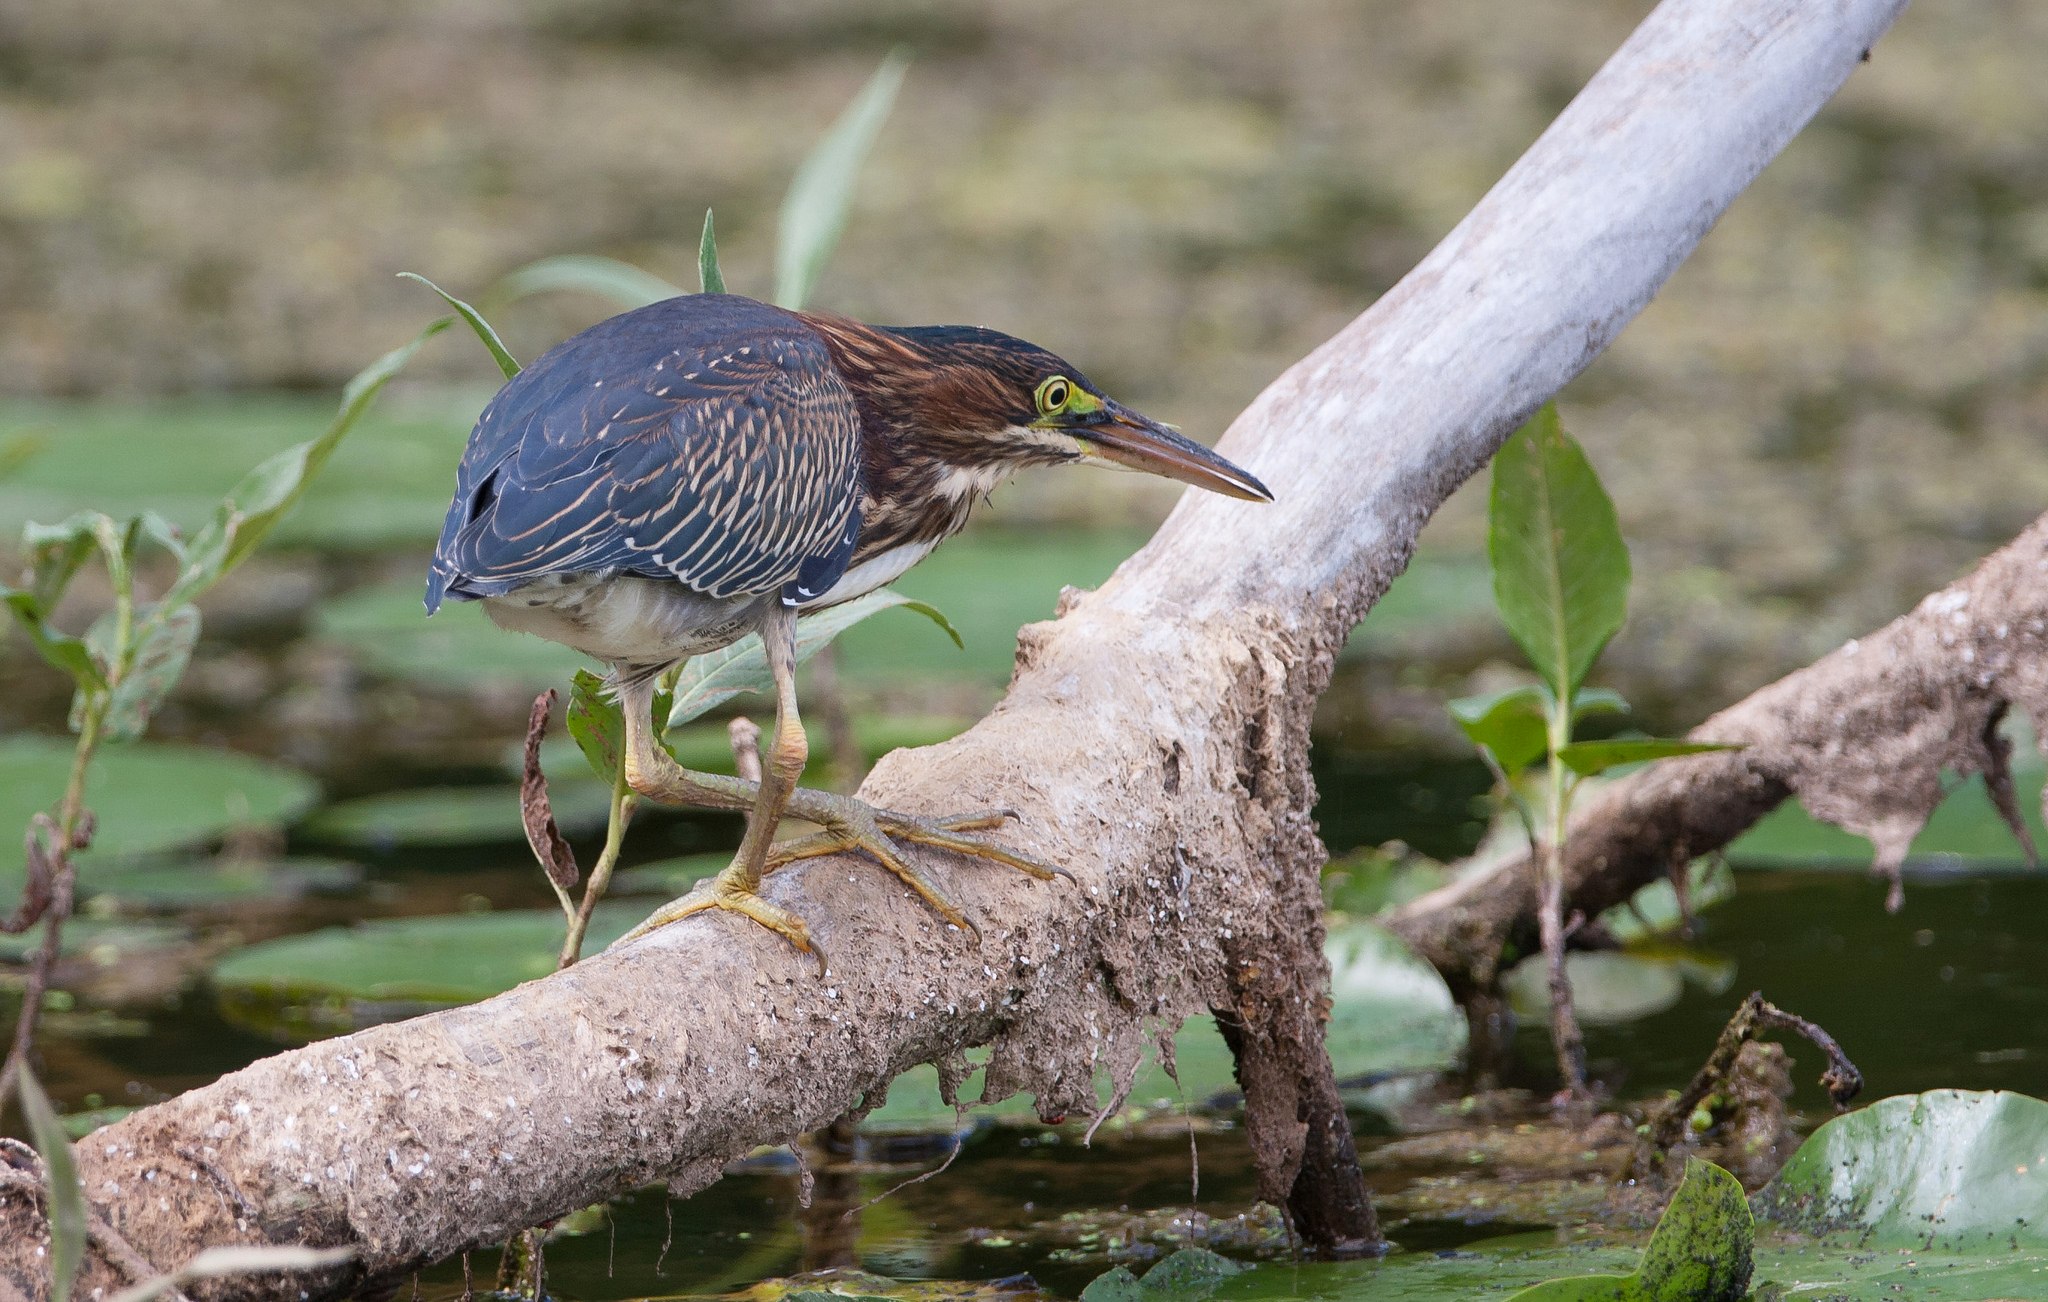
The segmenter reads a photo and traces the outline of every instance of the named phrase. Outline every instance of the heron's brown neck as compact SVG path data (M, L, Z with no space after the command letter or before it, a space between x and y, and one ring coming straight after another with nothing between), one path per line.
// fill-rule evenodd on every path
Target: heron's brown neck
M903 544L935 542L963 528L974 501L1016 466L1013 455L984 431L999 426L1010 395L986 369L892 330L825 313L799 313L823 338L843 379L854 395L861 421L864 494L862 535L856 555L857 560Z

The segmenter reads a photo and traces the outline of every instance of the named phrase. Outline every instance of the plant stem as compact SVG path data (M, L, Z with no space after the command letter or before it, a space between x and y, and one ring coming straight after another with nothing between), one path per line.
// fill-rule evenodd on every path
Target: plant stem
M606 842L586 882L581 900L570 919L564 945L558 960L558 971L577 961L595 907L607 891L610 877L619 858L624 836L636 802L634 795L625 781L624 768L622 763L613 776Z
M1574 1103L1585 1103L1590 1097L1586 1087L1584 1041L1574 1012L1571 989L1564 962L1563 897L1563 858L1571 776L1558 752L1570 739L1571 716L1568 696L1552 704L1548 721L1549 741L1547 805L1548 835L1536 856L1541 872L1539 896L1539 930L1546 963L1552 1039L1564 1088Z

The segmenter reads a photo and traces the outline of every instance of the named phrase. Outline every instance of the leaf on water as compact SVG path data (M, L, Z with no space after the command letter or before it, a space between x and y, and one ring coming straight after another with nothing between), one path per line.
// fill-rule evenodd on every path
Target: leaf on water
M700 280L700 292L707 294L723 294L727 292L717 253L712 210L707 208L700 241L698 261Z
M1758 1197L1758 1212L1765 1220L1792 1229L1824 1234L1840 1231L1858 1245L1909 1248L1936 1246L1948 1253L2048 1247L2048 1102L2014 1093L1942 1090L1885 1099L1826 1123L1802 1144L1774 1181Z
M154 712L181 679L190 660L200 632L200 612L189 603L164 611L154 606L145 612L138 629L139 642L127 671L112 691L102 727L104 740L115 742L134 741L143 735Z
M1637 738L1620 738L1600 741L1571 742L1559 749L1558 756L1573 771L1583 776L1595 775L1620 765L1711 752L1743 749L1743 744L1694 742L1674 739Z
M590 293L607 299L628 310L683 295L683 289L621 260L592 255L563 255L542 259L512 272L497 282L485 296L485 302L501 306L538 293L569 291Z
M51 1237L51 1298L70 1298L87 1240L87 1206L71 1143L58 1114L25 1061L17 1070L17 1093L32 1143L45 1163L49 1197L47 1214Z
M288 826L315 803L319 790L313 782L282 764L216 749L181 744L142 742L101 750L92 761L95 788L114 794L100 811L91 855L94 860L180 848L209 840L234 827ZM70 738L17 734L0 739L0 827L23 827L34 813L53 807L63 793L75 750ZM0 859L0 882L12 871Z
M667 717L669 728L678 727L742 692L771 690L774 682L758 635L751 634L727 647L694 657L684 664L676 682L672 706ZM798 620L796 635L798 663L806 661L846 629L880 611L900 607L911 609L938 624L959 644L959 634L937 609L889 589L880 589Z
M1491 491L1488 546L1493 568L1495 599L1505 625L1558 699L1570 699L1602 649L1625 620L1631 564L1612 503L1579 445L1563 430L1554 404L1547 404L1495 454Z
M901 51L893 52L829 129L798 169L782 203L777 245L775 302L786 308L797 309L805 304L842 231L859 170L893 104L908 65L908 56Z
M1740 1182L1717 1165L1689 1158L1684 1178L1659 1221L1636 1272L1627 1276L1583 1276L1549 1281L1513 1294L1509 1302L1739 1302L1746 1294L1753 1269L1755 1228Z
M524 841L518 786L507 785L415 788L357 798L323 808L304 822L303 831L309 838L338 845L385 851L399 847L473 845ZM610 807L609 785L578 777L558 777L551 789L550 806L559 827L576 834L604 827Z
M344 388L339 410L324 433L315 439L276 454L246 474L188 545L186 569L161 600L170 606L191 601L247 557L301 496L308 481L318 472L389 380L407 365L429 339L454 323L450 316L430 323L412 341L381 356L351 379Z
M1523 685L1487 695L1459 698L1447 702L1446 709L1472 742L1490 752L1510 780L1546 753L1548 741L1545 713L1547 697L1543 688L1535 685Z
M550 689L537 696L531 710L524 748L520 797L521 818L528 843L552 883L564 892L573 888L581 877L573 851L561 833L549 803L547 784L540 760L548 716L557 698L557 693Z
M401 272L398 277L420 283L442 298L470 327L489 352L507 381L516 376L521 370L520 365L508 350L495 330L473 306L451 295L429 279L415 273Z
M1081 1302L1161 1302L1164 1298L1197 1300L1209 1297L1226 1280L1248 1268L1203 1248L1182 1248L1157 1263L1141 1279L1124 1266L1117 1266L1094 1279L1081 1293Z

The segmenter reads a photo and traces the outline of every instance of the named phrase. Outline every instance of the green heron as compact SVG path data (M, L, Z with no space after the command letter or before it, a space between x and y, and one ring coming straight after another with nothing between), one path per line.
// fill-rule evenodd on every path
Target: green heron
M880 327L822 313L790 312L744 297L706 294L673 298L610 318L558 345L506 384L483 411L467 445L426 589L429 614L445 599L481 600L497 624L565 644L606 663L625 718L625 781L655 802L752 812L737 856L709 887L657 910L634 936L710 907L742 913L813 953L804 923L756 894L763 872L801 858L857 848L874 857L955 926L973 927L904 857L895 843L912 842L997 861L1043 879L1053 871L980 835L1003 824L1005 813L927 819L872 808L856 799L797 787L808 753L794 692L796 619L890 583L964 526L974 503L1019 467L1090 461L1146 471L1249 500L1272 500L1260 481L1204 447L1108 398L1071 365L1044 349L992 330L959 326ZM759 782L683 769L658 743L650 720L657 677L686 658L728 645L751 631L760 634L775 683L777 722ZM777 844L772 837L785 813L820 825L822 832Z

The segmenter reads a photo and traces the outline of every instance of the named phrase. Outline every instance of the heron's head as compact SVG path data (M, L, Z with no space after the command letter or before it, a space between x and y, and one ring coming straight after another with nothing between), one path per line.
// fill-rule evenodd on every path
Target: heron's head
M863 346L827 328L842 372L864 407L883 416L926 454L968 473L1064 463L1097 464L1151 473L1238 498L1271 502L1272 495L1256 477L1175 430L1111 399L1067 360L1026 341L985 328L950 326L886 328L862 326L872 334ZM858 324L834 320L831 328Z

